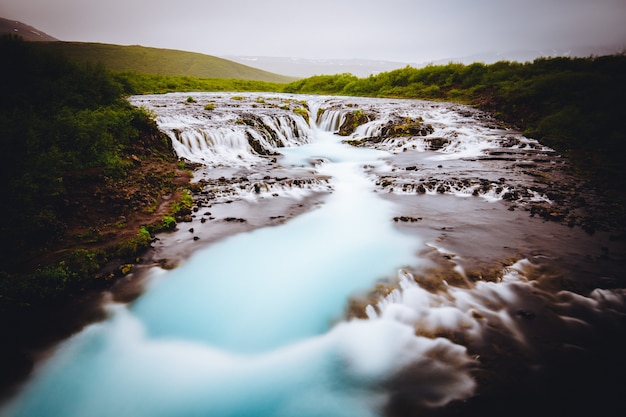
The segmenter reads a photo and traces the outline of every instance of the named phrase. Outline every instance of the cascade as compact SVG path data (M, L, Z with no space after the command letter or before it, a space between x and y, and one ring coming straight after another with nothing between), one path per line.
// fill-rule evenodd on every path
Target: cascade
M442 373L457 386L453 391L441 386L431 398L443 403L466 396L473 390L474 383L462 368L470 361L462 347L449 342L418 338L410 327L392 322L359 320L334 324L342 316L347 298L356 290L371 287L377 278L392 275L397 266L415 263L419 239L397 232L389 221L394 206L376 195L373 182L365 176L360 165L383 166L382 151L353 148L342 143L340 138L313 125L311 131L315 140L307 145L283 149L286 155L282 165L299 165L314 157L324 159L319 171L331 179L334 192L326 198L325 204L280 226L237 235L195 253L187 262L170 272L155 268L145 293L130 306L110 306L110 319L92 326L64 344L45 365L12 408L10 415L35 417L48 415L79 416L191 416L209 412L222 416L256 415L261 416L378 416L387 396L379 385L401 369L417 361L424 362L423 352L430 352L433 375Z
M317 124L321 130L334 132L338 131L346 116L347 110L326 110L318 116Z
M178 155L188 160L210 166L245 166L264 162L264 156L277 154L278 148L299 146L310 141L310 128L303 116L294 111L297 107L292 103L263 108L259 108L257 103L242 99L238 96L231 95L223 97L205 93L196 95L195 101L190 103L183 99L188 95L177 94L171 95L177 100L166 105L158 105L158 100L135 97L134 104L153 106L149 109L156 113L158 126L169 136ZM204 109L205 104L210 102L212 110ZM236 106L232 106L232 101L238 102Z
M268 222L199 247L172 270L151 267L142 296L128 304L107 303L107 319L89 326L51 351L17 395L0 408L1 417L94 416L193 417L197 415L279 417L381 417L388 412L410 416L458 400L452 412L460 412L479 388L475 375L494 385L504 380L505 397L518 390L517 399L528 399L517 375L498 375L511 368L532 375L550 366L558 346L564 346L568 355L586 353L585 335L601 341L626 315L626 289L594 289L582 295L559 287L561 282L585 285L600 275L606 281L624 268L611 237L532 217L523 207L545 205L549 216L567 196L546 188L542 173L559 169L561 162L550 150L515 132L499 130L459 105L416 101L273 95L196 93L190 104L185 93L134 97L130 100L155 112L160 128L171 137L178 156L207 165L204 172L215 172L205 183L207 213L174 236L191 240L201 224L229 225L228 220L207 216L248 208L247 214L268 218L261 200L286 217L284 222ZM435 128L433 135L381 138L383 125L407 117L421 117ZM348 113L359 109L369 112L373 120L357 128L348 139L335 134ZM314 193L319 198L290 218L289 211ZM346 139L359 141L359 147L342 143Z

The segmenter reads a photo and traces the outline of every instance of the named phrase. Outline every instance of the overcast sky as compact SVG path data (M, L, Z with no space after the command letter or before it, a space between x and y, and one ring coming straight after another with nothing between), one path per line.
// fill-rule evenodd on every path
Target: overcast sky
M200 52L216 56L237 55L313 58L355 58L388 60L402 62L420 62L471 55L475 53L606 45L626 46L626 0L308 0L166 0L0 0L0 17L17 20L35 27L61 40L150 46Z

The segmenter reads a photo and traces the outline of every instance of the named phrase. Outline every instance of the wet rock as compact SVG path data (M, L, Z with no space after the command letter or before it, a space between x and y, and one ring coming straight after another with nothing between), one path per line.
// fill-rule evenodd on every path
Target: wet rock
M520 144L520 140L517 138L511 136L507 136L501 143L502 148L503 147L510 148L514 146L516 146Z
M423 218L419 217L417 218L409 216L397 216L393 218L394 223L395 222L409 222L411 223L420 221Z
M229 222L240 222L240 223L248 221L246 219L233 217L226 217L224 220L224 221Z
M354 132L357 127L366 123L373 120L373 115L369 115L364 113L360 110L355 110L352 112L346 114L337 134L341 136L348 136Z
M436 137L432 138L426 138L425 141L428 145L428 149L433 151L442 149L442 148L450 143L450 140L446 138L439 137Z
M515 190L511 191L508 191L503 194L502 195L502 199L506 201L514 201L519 199L519 193Z
M434 128L429 124L424 124L421 117L416 118L404 117L404 118L397 116L386 124L381 131L381 136L386 137L418 136L426 136L434 132ZM436 139L434 143L437 143Z

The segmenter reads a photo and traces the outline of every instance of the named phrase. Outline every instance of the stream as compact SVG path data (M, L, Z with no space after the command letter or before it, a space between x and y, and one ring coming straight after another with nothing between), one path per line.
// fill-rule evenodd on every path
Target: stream
M173 93L130 97L130 102L152 111L180 157L197 165L193 180L201 186L192 218L170 233L159 235L144 265L105 296L107 317L53 348L13 399L0 408L1 417L83 416L358 417L434 415L624 415L626 302L624 232L611 228L610 220L599 215L602 205L587 185L569 174L567 161L553 151L467 106L426 101L246 93ZM125 303L115 294L126 285L142 287L140 297Z

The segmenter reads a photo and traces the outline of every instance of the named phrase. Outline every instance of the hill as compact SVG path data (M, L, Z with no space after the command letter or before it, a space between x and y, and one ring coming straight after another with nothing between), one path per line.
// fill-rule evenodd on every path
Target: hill
M225 59L204 54L177 50L155 48L136 45L127 46L99 43L75 42L67 42L61 41L33 27L18 21L0 18L0 35L16 35L27 41L38 41L36 47L47 50L57 55L63 55L72 61L80 64L88 62L97 63L102 63L105 67L117 72L135 72L141 74L151 74L169 76L184 76L208 79L232 79L261 81L279 83L287 83L293 81L297 78L277 74L245 65Z
M2 18L0 18L0 35L8 34L17 35L28 41L56 41L59 40L33 27L18 21Z
M80 63L91 62L101 62L105 67L117 72L135 72L143 74L154 74L168 76L187 76L200 78L252 80L282 83L294 81L294 78L268 72L220 58L204 54L177 50L155 48L136 45L128 46L98 43L68 42L37 42L36 47L45 49L55 54L62 55L74 62Z

